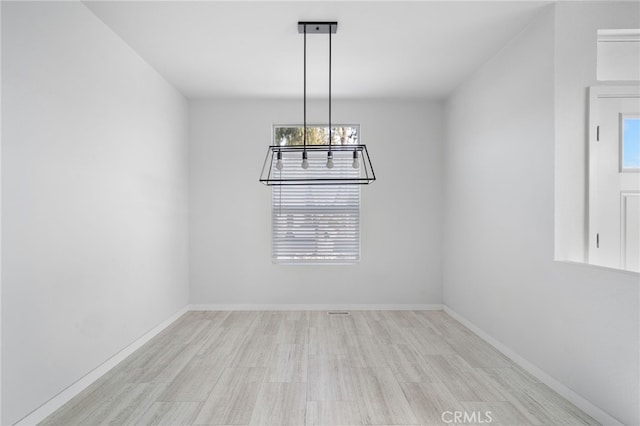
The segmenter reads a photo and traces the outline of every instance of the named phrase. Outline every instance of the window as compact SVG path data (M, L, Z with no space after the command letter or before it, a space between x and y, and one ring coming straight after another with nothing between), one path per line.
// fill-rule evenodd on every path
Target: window
M360 185L293 185L293 186L272 186L272 257L274 263L354 263L360 260ZM303 145L303 128L299 126L274 126L274 145ZM358 144L359 125L342 125L334 127L332 144L347 145ZM328 144L328 127L312 126L307 128L307 144ZM348 177L357 177L358 173L351 165L351 161L339 161L336 157L332 173L341 173ZM301 172L301 167L295 163L302 159L284 159L285 165L280 172L283 177ZM326 173L326 165L310 158L307 173Z

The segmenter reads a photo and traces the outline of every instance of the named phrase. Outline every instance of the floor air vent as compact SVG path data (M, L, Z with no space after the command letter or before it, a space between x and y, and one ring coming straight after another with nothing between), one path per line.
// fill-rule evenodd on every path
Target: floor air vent
M327 311L327 315L332 316L350 316L350 312L348 311Z

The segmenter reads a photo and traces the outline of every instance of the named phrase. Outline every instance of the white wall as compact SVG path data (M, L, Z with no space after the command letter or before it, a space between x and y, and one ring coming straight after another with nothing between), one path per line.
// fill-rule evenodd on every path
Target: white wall
M638 413L639 295L638 276L584 265L554 262L554 9L547 9L538 19L481 68L449 99L446 108L447 143L444 152L445 237L444 242L444 303L492 337L571 390L612 416L629 425L640 423Z
M556 113L555 132L556 143L555 148L555 229L556 259L583 262L587 261L587 209L588 201L586 164L588 151L587 136L588 99L587 88L592 85L608 83L597 81L597 29L627 29L640 28L640 2L565 2L561 1L556 3L555 22L555 109Z
M333 101L333 122L361 124L361 142L367 144L378 180L361 191L362 256L360 264L345 266L288 266L271 264L270 189L257 181L267 148L271 141L272 124L302 123L302 102L298 100L285 101L267 100L221 100L191 102L190 170L190 266L191 304L441 304L441 279L440 152L442 140L442 109L438 103L386 101ZM326 101L309 104L308 121L319 123L327 120Z
M79 2L2 2L2 232L2 350L3 424L14 423L188 303L187 238L187 101Z
M2 275L3 277L2 268L2 245L0 242L0 424L3 418L2 407ZM2 184L2 137L1 133L2 125L2 102L0 101L0 241L1 243L2 229ZM0 52L0 100L3 99L2 92L2 56ZM1 25L2 19L2 6L0 3L0 51L2 44L2 29Z

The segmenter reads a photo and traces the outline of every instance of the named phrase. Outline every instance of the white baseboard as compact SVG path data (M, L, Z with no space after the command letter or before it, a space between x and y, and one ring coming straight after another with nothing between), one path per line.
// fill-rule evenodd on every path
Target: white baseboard
M443 304L194 304L187 307L192 311L313 311L336 310L348 310L352 311L373 310L415 310L419 311L430 310L443 310Z
M142 336L103 363L68 387L15 424L15 426L29 426L36 425L77 395L127 357L146 343L181 316L188 311L188 307L184 307L167 319L150 330Z
M465 326L482 339L488 343L535 377L599 422L604 425L611 426L624 426L622 423L555 379L497 340L449 307L445 305L443 307L445 312Z

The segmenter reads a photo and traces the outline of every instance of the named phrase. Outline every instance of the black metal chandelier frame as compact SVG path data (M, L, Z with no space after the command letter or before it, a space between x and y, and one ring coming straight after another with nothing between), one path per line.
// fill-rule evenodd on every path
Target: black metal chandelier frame
M269 146L259 181L269 186L276 185L342 185L349 184L364 185L372 183L376 179L367 148L365 144L351 145L332 145L332 86L332 34L337 32L337 22L317 21L299 21L298 26L298 32L304 34L304 45L303 114L304 118L303 145L286 146L273 145ZM325 145L307 145L307 119L306 115L307 97L307 74L306 69L307 59L307 34L329 34L329 106L328 137L329 143ZM343 174L336 173L332 176L334 152L344 155L345 151L351 153L353 160L353 168L360 169L357 177L348 177ZM274 176L283 168L282 161L283 155L290 154L300 152L302 172L294 173L289 176ZM327 163L327 169L325 173L304 173L309 166L308 158L309 152L313 155L319 153L326 153ZM362 162L362 167L359 166L360 158Z

